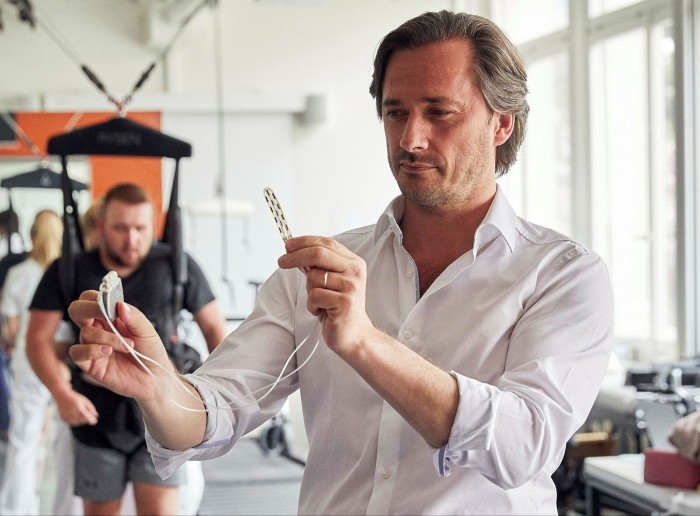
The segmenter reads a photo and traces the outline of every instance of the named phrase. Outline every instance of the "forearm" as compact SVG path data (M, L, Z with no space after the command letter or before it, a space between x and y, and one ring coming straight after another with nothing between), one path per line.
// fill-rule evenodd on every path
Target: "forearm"
M60 322L62 314L58 311L31 310L28 323L26 338L26 352L28 360L36 375L49 390L55 399L70 393L72 389L69 383L65 381L61 361L57 353L53 337Z
M194 316L201 330L207 344L208 351L211 352L219 345L226 335L226 329L225 322L219 310L216 302L212 301L199 310Z
M207 344L207 348L210 353L222 342L226 335L223 325L220 327L216 326L204 329L203 330L203 335Z
M72 390L70 382L65 380L64 365L54 350L53 340L46 342L39 338L30 338L28 334L27 343L27 358L34 371L37 376L47 388L55 399L64 396Z
M366 340L341 357L355 369L372 388L376 391L430 444L435 447L440 447L447 443L453 424L459 400L458 384L454 377L382 332L374 328Z
M163 447L174 450L182 450L196 446L203 441L206 427L206 417L205 406L197 390L190 384L180 379L169 377L160 382L161 387L154 396L148 399L137 399L146 424L153 438Z

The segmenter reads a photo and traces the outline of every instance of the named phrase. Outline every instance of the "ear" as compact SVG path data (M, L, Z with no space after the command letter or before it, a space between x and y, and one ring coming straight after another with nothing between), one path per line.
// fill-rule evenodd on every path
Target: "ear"
M496 113L496 124L494 138L495 145L498 146L506 142L512 133L514 126L514 115L509 113Z

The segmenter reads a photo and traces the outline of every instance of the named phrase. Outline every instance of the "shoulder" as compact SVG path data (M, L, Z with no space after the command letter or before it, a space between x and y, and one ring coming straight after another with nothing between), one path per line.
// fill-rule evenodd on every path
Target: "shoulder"
M11 275L15 275L25 273L25 272L37 269L41 269L41 266L32 258L28 257L22 261L15 264L11 266L8 270L8 279Z
M10 269L25 260L28 254L29 253L23 252L25 253L13 254L9 254L4 256L0 261L0 287L2 286Z
M516 218L515 226L516 238L516 250L527 251L549 256L553 255L557 256L562 263L571 261L581 256L589 256L592 258L600 259L595 253L576 240L559 232L549 228L532 223L521 218Z
M349 230L332 237L352 251L358 253L368 245L372 245L374 242L376 224L373 224Z
M172 252L173 247L169 244L160 242L155 242L152 246L148 256L149 259L160 259L169 258Z
M7 275L7 282L16 281L18 278L28 276L41 276L43 272L43 269L40 264L31 258L28 258L23 261L9 268Z
M596 253L574 239L554 230L537 225L518 218L516 222L516 240L514 256L536 273L536 283L543 292L549 290L555 285L560 285L567 291L578 291L585 292L580 298L597 299L601 306L608 306L600 300L611 299L611 287L609 271L602 258Z

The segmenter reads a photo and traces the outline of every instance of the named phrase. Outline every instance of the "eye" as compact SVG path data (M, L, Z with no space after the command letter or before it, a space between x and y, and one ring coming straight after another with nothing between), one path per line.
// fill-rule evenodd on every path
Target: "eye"
M445 110L435 108L430 110L430 112L431 116L439 118L443 118L448 116L452 114L453 112L449 110Z
M387 118L393 120L397 119L402 116L403 112L399 110L389 110L384 113L384 118Z

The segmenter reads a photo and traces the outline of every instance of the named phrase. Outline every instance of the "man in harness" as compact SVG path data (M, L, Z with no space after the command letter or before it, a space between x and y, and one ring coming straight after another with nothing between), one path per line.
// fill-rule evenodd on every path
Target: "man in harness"
M75 368L69 385L58 374L61 357L55 348L52 336L61 319L67 319L67 307L83 290L96 288L107 271L115 270L122 279L126 299L145 313L157 331L175 365L190 362L192 350L178 340L178 315L170 246L154 242L154 205L146 191L134 184L119 184L105 194L100 223L101 241L97 250L79 253L73 258L74 282L71 297L64 294L58 260L49 268L39 284L32 302L27 341L27 354L34 370L55 398L61 417L72 426L76 444L76 461L75 494L83 498L85 514L119 514L124 487L132 480L138 513L147 514L177 513L177 486L184 482L184 470L163 482L156 473L145 445L143 422L134 401L103 388ZM187 256L187 275L181 307L193 314L211 352L225 336L225 324L210 287L202 271L192 258Z

